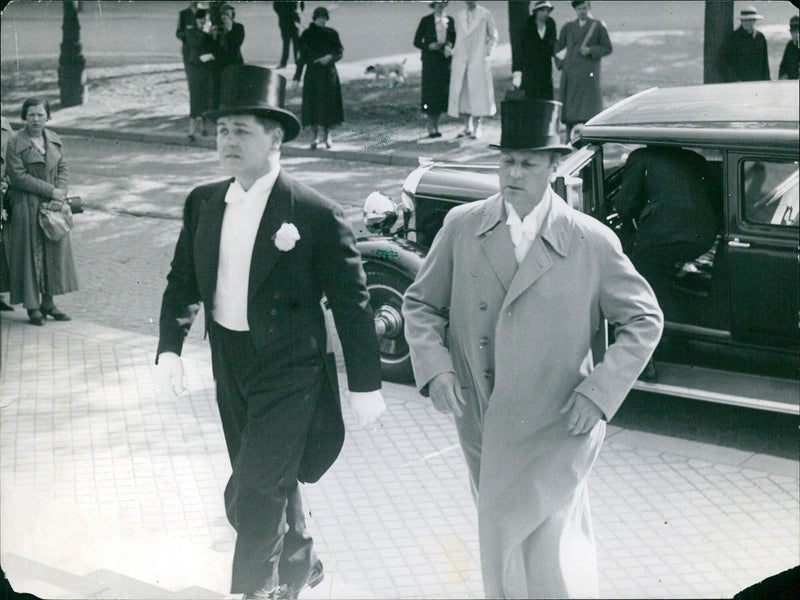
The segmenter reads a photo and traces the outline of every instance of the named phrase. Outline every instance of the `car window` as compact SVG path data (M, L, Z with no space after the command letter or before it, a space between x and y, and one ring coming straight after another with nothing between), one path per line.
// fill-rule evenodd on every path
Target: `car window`
M742 165L743 197L743 215L746 222L755 224L797 228L800 221L800 208L798 198L798 162L781 162L746 160Z

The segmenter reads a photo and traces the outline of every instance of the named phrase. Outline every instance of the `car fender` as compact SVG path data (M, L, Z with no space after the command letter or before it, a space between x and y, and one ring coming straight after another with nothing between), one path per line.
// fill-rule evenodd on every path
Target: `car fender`
M356 245L361 255L363 264L372 263L403 273L414 280L421 267L425 257L425 251L417 245L404 239L390 236L376 236L358 240Z

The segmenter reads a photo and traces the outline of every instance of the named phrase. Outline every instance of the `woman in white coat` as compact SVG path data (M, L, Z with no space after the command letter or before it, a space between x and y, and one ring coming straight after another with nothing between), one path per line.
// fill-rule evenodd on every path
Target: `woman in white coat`
M467 8L455 17L456 44L453 50L448 108L448 115L457 118L461 115L466 115L465 127L458 137L468 136L474 139L481 137L481 120L483 116L493 116L496 112L493 82L489 57L498 42L499 36L491 12L472 1L466 1Z

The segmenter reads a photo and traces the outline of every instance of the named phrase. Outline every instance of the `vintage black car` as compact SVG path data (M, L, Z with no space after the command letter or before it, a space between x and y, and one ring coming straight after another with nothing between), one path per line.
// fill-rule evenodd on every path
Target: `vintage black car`
M701 154L707 159L719 224L717 240L702 257L676 267L672 283L691 308L679 321L667 317L664 335L655 355L656 381L637 381L636 388L657 393L796 414L800 405L800 278L798 182L798 82L760 82L645 90L609 108L584 125L574 152L562 160L553 182L554 189L572 206L614 227L625 245L626 233L633 224L620 222L613 208L629 152L649 144L679 147ZM402 294L413 280L446 212L457 204L486 198L499 190L497 166L424 162L407 177L399 203L377 193L365 202L365 223L377 235L359 240L381 343L384 377L407 382L412 376L407 343L403 337ZM614 331L599 332L607 339Z

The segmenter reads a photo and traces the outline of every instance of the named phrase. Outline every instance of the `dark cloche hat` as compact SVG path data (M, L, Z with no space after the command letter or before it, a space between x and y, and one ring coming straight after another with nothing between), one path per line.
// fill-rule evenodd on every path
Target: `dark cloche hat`
M556 101L525 99L506 99L501 104L501 139L500 144L493 144L489 146L503 150L551 150L567 154L573 150L571 146L561 143L559 130L561 103Z
M797 15L795 15L790 18L789 24L790 26L790 31L797 31L800 27L800 17Z
M274 120L281 124L285 132L284 141L290 141L299 135L301 127L300 121L292 112L284 108L286 83L285 77L269 69L253 65L232 65L224 69L221 75L221 94L219 108L205 113L205 117L213 121L219 117L238 114L252 114Z

